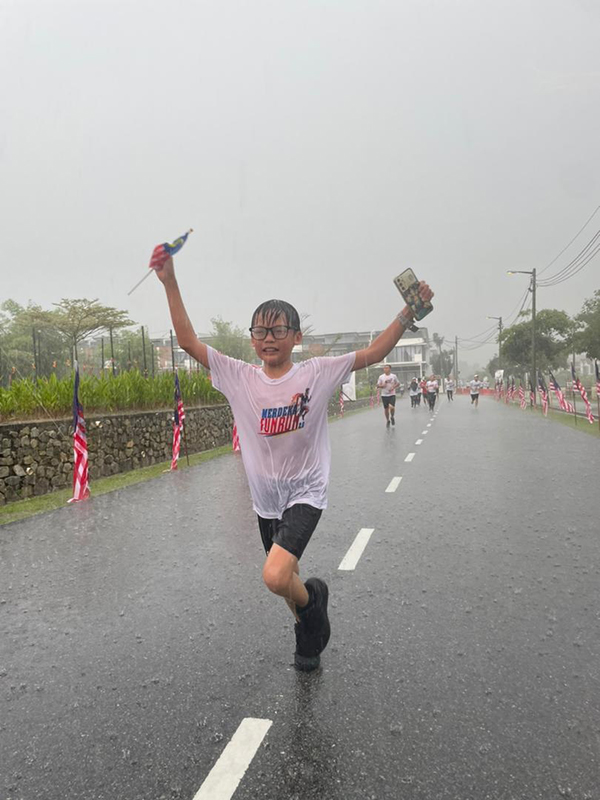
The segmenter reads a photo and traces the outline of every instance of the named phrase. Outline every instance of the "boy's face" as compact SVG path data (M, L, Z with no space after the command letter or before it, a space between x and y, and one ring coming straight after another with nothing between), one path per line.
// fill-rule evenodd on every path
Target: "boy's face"
M384 366L384 371L385 375L389 375L391 373L391 369L388 365Z
M257 340L251 337L251 342L258 357L266 364L273 367L284 365L291 361L291 354L294 346L302 342L302 332L289 329L284 339L275 339L271 330L268 332L266 338L262 340ZM260 315L254 322L254 327L268 327L287 326L288 322L283 315L279 315L269 326Z

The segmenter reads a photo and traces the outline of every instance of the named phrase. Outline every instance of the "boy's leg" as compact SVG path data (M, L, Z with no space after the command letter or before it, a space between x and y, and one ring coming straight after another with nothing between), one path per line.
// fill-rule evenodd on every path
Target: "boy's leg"
M298 559L282 547L274 543L270 550L263 568L263 579L267 587L273 593L284 598L293 614L297 618L296 606L303 607L307 605L309 598L308 592L299 577L299 570Z

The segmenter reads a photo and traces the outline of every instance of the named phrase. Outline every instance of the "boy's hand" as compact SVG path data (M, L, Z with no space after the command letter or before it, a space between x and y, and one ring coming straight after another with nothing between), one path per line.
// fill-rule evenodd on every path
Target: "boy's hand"
M160 269L156 269L155 271L159 280L164 284L174 280L175 278L173 258L170 255L164 264Z

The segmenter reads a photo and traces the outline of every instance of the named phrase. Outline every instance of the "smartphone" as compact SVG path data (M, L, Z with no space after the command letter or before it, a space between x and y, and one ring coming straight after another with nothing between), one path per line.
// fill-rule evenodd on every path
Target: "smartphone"
M415 320L421 320L434 309L430 301L423 301L419 295L419 282L415 274L412 269L408 268L394 279L394 283L396 287L413 313Z

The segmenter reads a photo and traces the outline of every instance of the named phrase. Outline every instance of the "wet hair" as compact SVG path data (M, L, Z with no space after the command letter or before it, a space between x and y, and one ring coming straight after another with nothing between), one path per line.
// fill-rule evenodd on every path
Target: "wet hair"
M277 318L281 316L285 319L286 324L295 330L300 332L300 319L297 310L290 304L285 301L273 299L264 302L256 308L252 316L252 326L254 326L260 316L267 327L272 326Z

